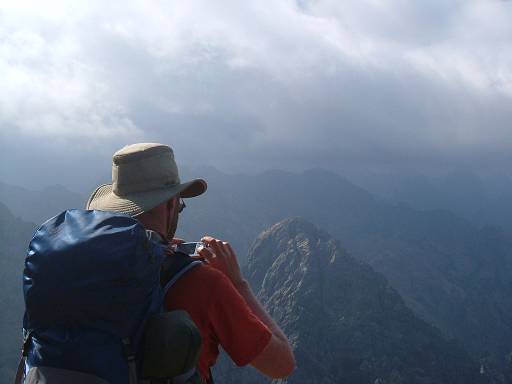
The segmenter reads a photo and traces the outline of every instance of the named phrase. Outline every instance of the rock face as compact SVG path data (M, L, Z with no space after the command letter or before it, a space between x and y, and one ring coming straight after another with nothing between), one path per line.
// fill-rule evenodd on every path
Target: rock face
M288 383L378 383L383 384L408 383L476 383L485 382L478 371L479 366L455 343L446 341L438 330L416 317L382 275L348 255L337 241L311 224L300 219L288 219L272 227L260 235L250 250L246 273L260 300L289 337L295 350L298 370L288 379ZM237 370L220 372L223 382L235 382L240 379ZM237 382L266 382L254 375Z

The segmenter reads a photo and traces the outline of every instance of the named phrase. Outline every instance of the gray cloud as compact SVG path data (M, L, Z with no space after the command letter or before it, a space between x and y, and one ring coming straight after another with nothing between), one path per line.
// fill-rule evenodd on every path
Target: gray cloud
M461 165L477 168L505 167L511 160L512 132L509 127L512 116L512 3L495 0L410 2L403 0L343 2L323 0L311 2L224 2L148 3L88 2L79 6L64 2L26 5L4 4L0 16L0 109L1 171L7 181L27 185L27 178L47 185L58 180L83 185L97 181L98 169L107 169L111 152L134 140L171 142L181 163L214 165L230 170L277 168L299 169L320 166L339 170L348 167L401 167L434 168Z

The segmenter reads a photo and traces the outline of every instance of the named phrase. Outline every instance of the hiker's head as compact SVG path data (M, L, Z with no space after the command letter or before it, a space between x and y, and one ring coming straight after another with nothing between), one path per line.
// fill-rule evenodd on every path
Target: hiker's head
M112 176L112 183L102 185L93 192L86 205L86 209L92 209L122 212L137 218L147 212L143 217L159 217L165 210L168 214L168 230L176 229L177 217L181 198L188 198L198 196L206 191L207 185L203 179L195 179L185 183L181 183L173 152L169 146L155 143L139 143L123 147L113 155Z

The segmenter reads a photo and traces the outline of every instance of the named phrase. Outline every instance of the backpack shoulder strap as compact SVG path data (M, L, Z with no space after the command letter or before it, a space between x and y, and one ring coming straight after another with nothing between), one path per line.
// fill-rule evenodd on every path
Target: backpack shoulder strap
M32 330L27 330L23 329L23 333L24 335L23 339L23 343L21 351L21 354L17 369L15 380L14 384L21 384L25 379L25 372L27 356L28 351L28 347L31 341L32 334Z
M203 260L194 259L184 253L178 252L169 252L166 256L162 264L160 278L160 282L165 295L170 288L175 284L178 279L193 268L203 263Z
M158 244L163 248L164 258L161 265L160 276L160 283L165 295L170 287L182 276L192 268L203 263L202 259L192 258L188 255L179 251L177 252L173 250L167 240L162 237L159 233L151 230L146 230L146 237L151 241Z

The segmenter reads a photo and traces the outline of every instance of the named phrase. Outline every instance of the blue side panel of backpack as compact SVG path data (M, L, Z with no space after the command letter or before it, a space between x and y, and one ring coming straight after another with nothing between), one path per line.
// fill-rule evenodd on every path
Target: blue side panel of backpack
M23 286L26 309L24 321L24 330L33 332L32 342L29 348L27 359L28 366L49 366L66 368L95 374L113 383L127 383L128 371L120 340L129 337L136 350L141 338L143 325L148 316L162 310L163 293L160 284L160 270L163 254L161 246L147 239L145 229L137 220L125 215L101 211L69 210L47 221L36 232L29 246L23 278Z

